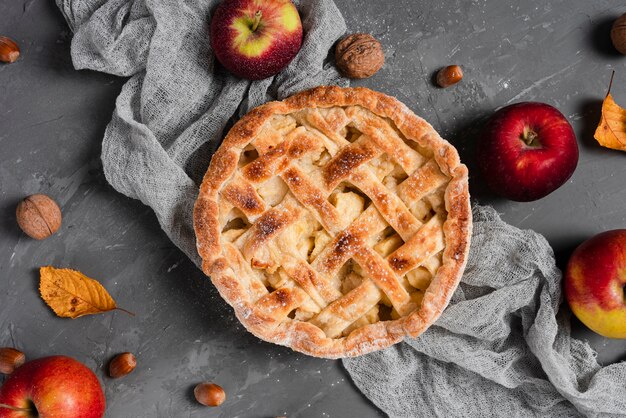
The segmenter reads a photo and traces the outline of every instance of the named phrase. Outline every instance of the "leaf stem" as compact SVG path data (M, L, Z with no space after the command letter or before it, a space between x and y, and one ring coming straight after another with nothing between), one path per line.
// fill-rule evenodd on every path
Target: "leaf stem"
M608 98L608 94L609 96L611 90L614 77L615 71L616 70L612 70L612 72L608 89L606 97L607 96Z
M134 317L136 315L132 312L122 308L116 307L115 310L119 310L128 314L129 315Z

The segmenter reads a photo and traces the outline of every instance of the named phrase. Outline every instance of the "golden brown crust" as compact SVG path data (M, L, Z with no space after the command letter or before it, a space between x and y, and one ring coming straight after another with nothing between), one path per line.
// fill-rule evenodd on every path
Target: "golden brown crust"
M332 358L356 356L387 347L409 336L417 336L435 321L448 303L460 280L467 258L471 229L467 168L462 164L454 147L440 137L433 128L396 99L364 88L345 88L323 86L300 93L280 102L270 102L253 110L235 124L214 156L202 183L194 211L194 225L197 237L198 251L203 260L203 269L247 329L258 337L314 356ZM371 250L360 247L362 228L351 236L355 223L342 233L336 209L328 203L326 196L316 195L308 181L296 168L291 167L280 175L291 190L302 188L307 199L289 210L267 209L253 188L234 181L241 154L273 115L292 114L308 108L352 107L350 111L368 110L379 117L363 122L359 130L410 173L425 162L408 159L408 146L387 124L378 122L382 118L390 120L407 140L415 141L421 148L434 151L433 158L439 170L449 179L444 195L446 218L442 228L445 239L441 264L424 294L420 305L410 302L404 289L381 279L391 274L402 274L415 260L406 261L401 248L386 259L390 264L380 262L381 258ZM330 338L331 329L323 330L314 323L295 320L279 321L307 298L308 288L324 289L326 279L314 271L297 267L297 286L279 288L271 293L252 283L247 283L243 273L236 274L237 269L250 268L245 266L233 266L225 244L221 243L220 199L225 199L249 212L249 216L261 215L247 233L255 236L243 251L252 254L252 264L265 268L272 262L261 254L274 236L306 207L317 216L328 231L335 230L335 243L327 249L334 252L317 271L336 271L350 256L372 270L373 289L383 287L401 317L358 327L343 338ZM330 190L348 174L353 173L350 179L384 211L389 199L376 200L377 188L368 184L367 172L358 171L359 166L374 157L372 145L353 143L351 148L342 148L320 177ZM268 171L278 170L270 164L278 164L278 154L297 158L303 151L295 145L288 147L285 142L241 170L249 181L265 181ZM420 226L398 197L398 202L392 204L394 212L385 217L389 223L406 242L417 235ZM320 131L331 138L334 120L330 118L315 121ZM343 314L341 306L327 305L328 311ZM333 298L333 289L326 289L319 299ZM364 298L356 289L342 297ZM413 187L405 194L411 197L421 192ZM295 144L300 144L308 138L301 134ZM324 319L320 313L313 322L320 323ZM416 172L415 186L420 180ZM429 181L437 181L430 174Z

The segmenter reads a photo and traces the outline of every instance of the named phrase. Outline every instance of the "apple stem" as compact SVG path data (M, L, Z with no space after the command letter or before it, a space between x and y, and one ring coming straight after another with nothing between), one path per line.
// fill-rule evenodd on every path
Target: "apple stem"
M9 405L2 403L0 403L0 408L4 408L9 409L14 411L27 412L31 412L33 411L29 408L22 408Z
M253 25L251 29L254 33L258 27L262 16L262 14L261 10L259 10L255 13Z
M522 140L524 141L526 145L531 146L535 146L536 144L537 146L536 141L538 137L537 133L530 129L525 129L525 130L522 136Z

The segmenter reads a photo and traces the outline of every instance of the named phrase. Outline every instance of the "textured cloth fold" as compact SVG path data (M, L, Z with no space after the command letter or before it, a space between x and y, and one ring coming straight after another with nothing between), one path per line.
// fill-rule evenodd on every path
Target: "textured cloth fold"
M570 337L567 318L556 315L560 301L560 273L555 266L552 251L542 236L504 224L491 208L476 208L473 238L468 266L463 281L441 318L424 335L370 355L343 361L357 386L391 417L464 416L606 416L626 414L626 363L600 368L589 346ZM192 209L203 174L229 123L250 109L270 99L280 99L304 89L323 84L348 84L327 61L328 51L345 30L345 22L332 0L304 0L297 2L306 35L301 52L285 70L272 79L251 82L234 78L216 66L208 37L209 15L218 0L55 0L74 33L71 52L75 67L130 77L118 97L115 110L103 140L102 158L105 175L115 189L152 207L163 230L198 265L192 221Z
M55 0L74 33L71 49L73 63L76 69L89 69L130 77L117 99L115 111L105 133L102 149L102 161L106 178L116 190L130 197L139 199L154 210L161 226L173 242L199 266L192 223L192 210L201 180L227 126L235 118L270 99L282 99L299 91L322 84L349 84L328 61L328 53L335 42L346 30L344 19L332 0L304 0L295 2L301 15L304 32L302 49L287 68L273 78L253 82L233 77L218 66L211 51L208 32L211 10L220 2L195 0L175 1L147 0Z
M564 312L557 313L561 300L561 274L556 266L552 249L542 236L532 231L523 231L503 222L491 207L474 207L474 228L468 263L462 282L442 316L422 335L381 351L357 358L345 359L344 365L359 389L391 417L414 417L429 416L452 417L525 417L626 416L626 362L601 368L596 361L595 354L588 344L570 337L569 320Z

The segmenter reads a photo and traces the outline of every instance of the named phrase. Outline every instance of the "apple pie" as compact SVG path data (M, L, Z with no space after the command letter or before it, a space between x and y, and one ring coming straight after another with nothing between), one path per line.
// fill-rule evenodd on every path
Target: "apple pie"
M259 338L314 356L332 358L360 355L390 346L408 336L418 336L439 317L459 283L466 262L471 230L467 167L461 163L456 149L440 137L432 127L396 99L365 88L345 88L321 86L254 109L234 125L215 154L202 183L194 211L194 224L202 267L244 326Z

